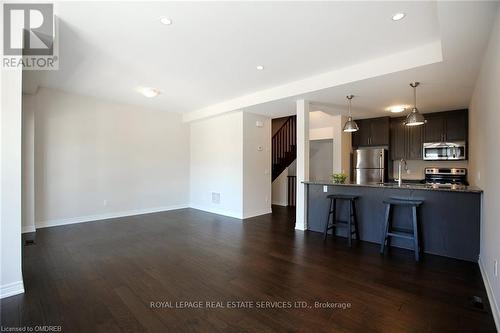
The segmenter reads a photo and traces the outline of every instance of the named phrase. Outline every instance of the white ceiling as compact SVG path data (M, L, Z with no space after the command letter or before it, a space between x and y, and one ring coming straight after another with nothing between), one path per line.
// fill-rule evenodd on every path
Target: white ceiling
M437 4L437 11L443 55L443 61L427 65L338 86L307 93L302 95L253 106L245 110L252 112L266 114L276 117L288 115L295 113L295 101L299 98L304 98L313 102L313 110L320 110L333 114L347 114L347 104L346 95L352 94L356 96L353 100L353 115L357 118L365 118L388 115L393 117L405 115L400 113L396 114L388 112L387 108L392 105L413 105L413 93L408 83L415 81L422 82L417 91L417 105L420 111L426 113L457 109L468 108L488 40L493 21L499 9L498 2L443 2Z
M141 105L151 106L174 112L187 112L242 95L347 66L396 52L413 48L439 39L439 29L434 2L146 2L56 2L55 12L59 19L60 71L37 73L36 83L42 86ZM163 94L153 99L146 99L133 90L138 86L152 86L161 90ZM403 10L409 16L396 24L391 20L392 14ZM173 25L165 26L158 21L162 15L172 19ZM255 67L260 64L265 66L265 71L257 71Z

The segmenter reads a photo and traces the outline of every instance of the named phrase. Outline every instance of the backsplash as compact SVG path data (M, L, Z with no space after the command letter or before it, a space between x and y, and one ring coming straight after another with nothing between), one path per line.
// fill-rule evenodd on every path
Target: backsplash
M456 168L468 168L468 161L434 161L412 160L407 161L408 169L408 173L403 172L403 179L414 180L420 180L425 178L424 171L426 167ZM398 169L399 161L393 161L393 177L395 180L398 176Z

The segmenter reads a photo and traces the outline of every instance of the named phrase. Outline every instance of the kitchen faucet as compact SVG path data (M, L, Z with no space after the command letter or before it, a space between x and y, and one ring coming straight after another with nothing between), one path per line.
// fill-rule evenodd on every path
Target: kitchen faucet
M398 173L398 186L401 186L402 184L402 173L403 163L404 165L404 170L407 171L408 169L407 163L405 159L401 159L399 162Z

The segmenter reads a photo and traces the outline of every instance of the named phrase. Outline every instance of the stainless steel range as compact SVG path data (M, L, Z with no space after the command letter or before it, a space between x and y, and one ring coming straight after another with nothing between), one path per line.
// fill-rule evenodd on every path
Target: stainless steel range
M463 168L425 168L425 183L438 187L462 187L468 185L467 178L467 169Z

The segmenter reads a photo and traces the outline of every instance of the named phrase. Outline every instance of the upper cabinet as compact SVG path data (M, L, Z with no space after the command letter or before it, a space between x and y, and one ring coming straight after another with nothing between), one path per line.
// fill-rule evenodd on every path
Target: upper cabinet
M389 131L389 117L383 117L379 118L355 120L359 127L359 131L353 133L352 138L352 145L354 148L368 146L387 146L390 144L389 140L390 136Z
M456 111L440 112L438 113L424 114L427 122L424 126L404 126L405 117L391 118L390 123L390 155L392 160L398 160L402 159L411 160L423 160L423 142L467 141L468 125L468 110L458 110Z
M406 146L407 142L406 135L407 130L405 125L403 123L404 117L399 118L394 118L390 119L390 152L391 160L395 160L406 159L407 155L407 150Z
M424 142L436 142L459 141L467 141L468 125L468 110L456 110L458 111L453 111L425 114L427 121L424 127Z
M401 117L399 118L392 118L390 121L390 155L392 160L398 160L402 159L411 160L423 160L423 144L424 130L423 126L405 126L404 123L405 117Z
M390 131L389 127L390 127L390 117L383 117L381 118L375 118L370 120L370 132L371 136L370 141L370 145L378 146L389 145Z
M450 112L446 120L446 141L468 141L468 110L460 110L458 111Z
M406 160L423 160L423 153L424 131L424 126L404 126L407 127L407 151Z
M423 142L467 141L468 135L468 110L459 110L453 111L423 114L428 122L422 126L404 126L405 117L391 118L387 117L359 120L355 120L359 127L359 131L353 133L352 138L352 145L354 149L359 147L374 146L389 146L391 160L398 160L402 159L413 160L423 160Z
M444 141L445 133L445 116L435 116L425 115L427 122L424 126L424 132L425 142L440 142Z

